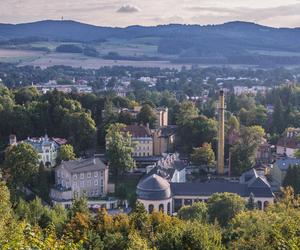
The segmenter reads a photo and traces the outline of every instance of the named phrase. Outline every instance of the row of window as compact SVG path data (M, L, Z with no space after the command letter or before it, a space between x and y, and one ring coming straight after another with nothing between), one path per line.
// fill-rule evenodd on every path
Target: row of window
M78 183L77 182L73 182L73 188L76 189L79 187L81 188L85 187L86 184L87 187L91 187L93 183L94 186L98 186L99 184L99 182L97 178L96 181L95 179L92 183L92 180L87 180L85 184L85 181L83 180ZM100 181L100 185L103 186L104 184L104 182L102 178Z
M95 177L93 178L98 178L99 174L99 172L97 171L93 171L95 172L91 172L76 174L71 175L73 176L73 180L77 180L78 178L83 179L85 179L85 175L87 179L88 178L92 178L93 175ZM57 177L60 177L65 178L63 177L68 177L68 174L64 175L64 172L62 171L57 171ZM104 171L100 171L100 176L103 177L104 173Z
M149 146L145 147L138 146L137 145L136 150L150 150L150 147Z
M144 153L139 152L135 152L134 155L135 156L150 156L150 154L148 151L147 153L143 152Z
M77 174L73 174L73 180L77 180L78 176L79 176L80 179L85 179L85 174L87 179L92 178L92 174L94 177L95 178L97 178L99 174L98 171L94 171L93 173L91 172L87 172L86 174L84 173ZM100 171L100 176L103 177L103 172L105 171Z

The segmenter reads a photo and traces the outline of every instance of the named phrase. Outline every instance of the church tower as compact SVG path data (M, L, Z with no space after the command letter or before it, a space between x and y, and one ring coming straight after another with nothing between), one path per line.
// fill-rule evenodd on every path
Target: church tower
M225 118L225 102L224 91L222 90L220 90L219 95L218 114L218 153L217 166L217 170L218 174L223 175L224 173L224 140L225 142L224 133L225 133L224 130L225 124L224 126Z

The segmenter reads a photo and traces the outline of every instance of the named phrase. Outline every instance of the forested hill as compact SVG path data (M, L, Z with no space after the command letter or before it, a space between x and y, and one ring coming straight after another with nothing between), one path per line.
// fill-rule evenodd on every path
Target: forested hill
M279 56L283 64L285 60L300 62L300 28L275 28L263 26L257 24L244 22L232 22L219 25L209 25L205 26L195 25L182 25L178 24L162 25L153 27L133 26L122 28L100 27L81 23L73 21L41 21L39 22L15 25L7 24L0 24L0 40L7 41L13 39L17 41L24 38L34 38L65 41L80 41L84 42L101 41L113 38L131 39L138 38L153 38L146 42L158 46L159 53L178 55L181 61L188 59L190 62L194 57L208 62L211 60L228 63L228 57L234 64L235 61L243 61L243 57L249 63L255 63L261 60L260 55L267 61L269 56ZM271 50L272 54L268 54Z

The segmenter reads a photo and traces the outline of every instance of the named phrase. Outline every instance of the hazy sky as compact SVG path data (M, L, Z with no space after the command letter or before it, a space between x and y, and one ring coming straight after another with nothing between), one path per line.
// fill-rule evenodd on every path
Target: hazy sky
M102 26L125 26L137 24L142 25L153 25L171 23L206 24L213 24L236 20L256 22L261 24L278 27L300 27L300 0L151 0L132 0L128 1L112 0L0 0L0 23L19 23L50 19L59 19L63 16L65 18Z

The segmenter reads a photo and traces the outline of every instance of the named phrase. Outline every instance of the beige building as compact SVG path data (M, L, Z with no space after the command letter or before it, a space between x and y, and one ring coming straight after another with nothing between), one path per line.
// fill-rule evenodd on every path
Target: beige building
M105 206L108 208L112 208L117 205L111 201L106 201L103 198L107 196L108 190L108 167L98 158L93 158L86 159L80 159L72 161L66 161L61 163L55 170L55 187L51 189L50 196L54 204L58 203L66 206L67 207L71 205L73 200L75 196L85 196L89 199L100 202L105 204L109 202L109 207Z
M156 129L157 128L165 126L168 126L168 108L162 107L158 107L160 108L156 108L155 111L157 117L155 125Z
M140 157L149 156L153 156L153 140L150 129L148 127L140 125L127 125L124 130L124 131L129 133L131 135L131 139L135 146L133 155L136 156Z
M158 129L154 130L153 135L153 151L154 155L161 155L164 153L169 153L174 152L175 148L175 142L176 126L172 125L168 126L160 127Z

